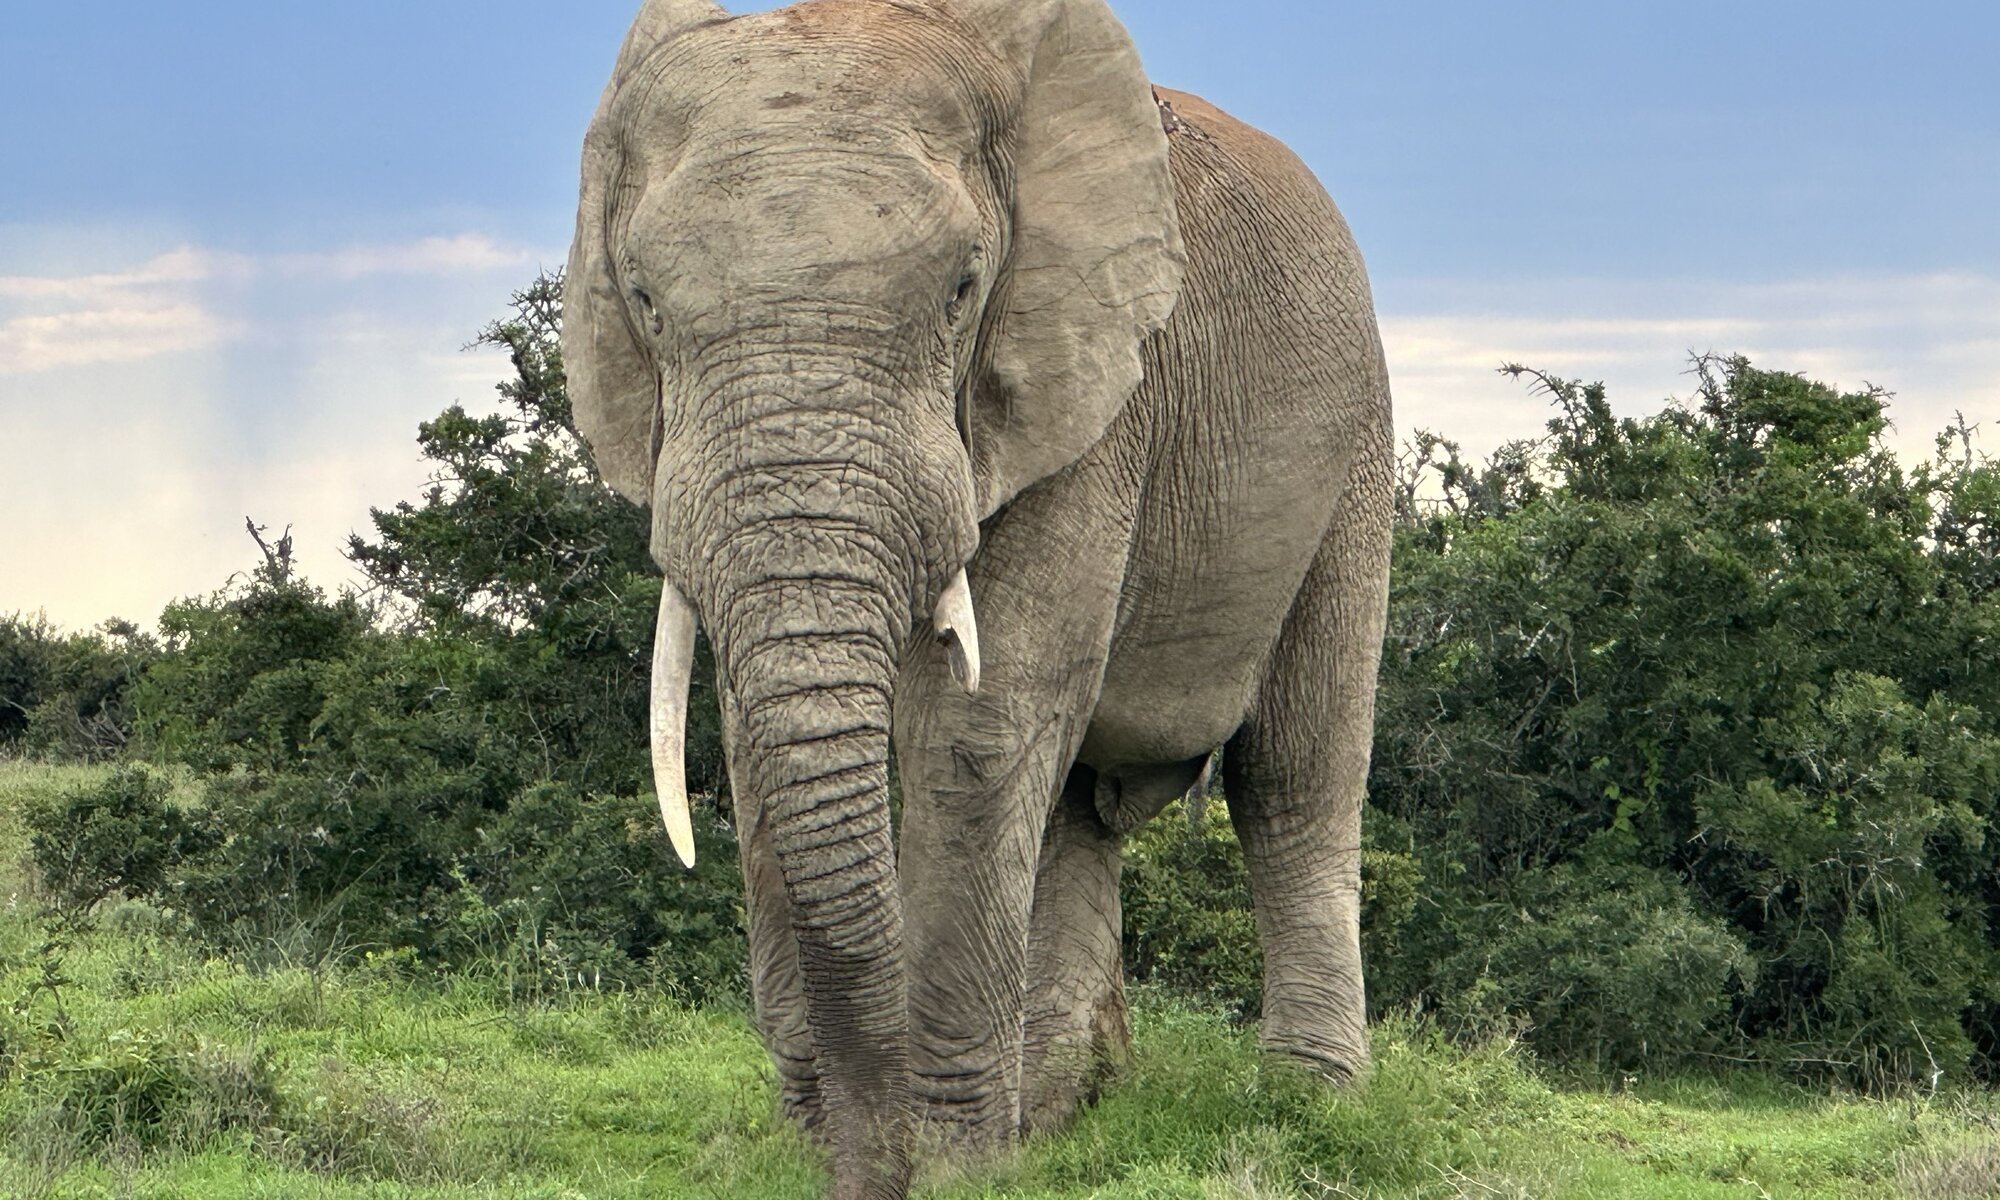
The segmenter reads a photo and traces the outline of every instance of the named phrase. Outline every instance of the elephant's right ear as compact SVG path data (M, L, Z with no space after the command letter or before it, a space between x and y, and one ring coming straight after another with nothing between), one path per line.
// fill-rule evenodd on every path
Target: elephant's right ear
M1162 118L1135 47L1105 0L949 0L948 8L984 35L1001 57L1018 67L1027 84L1015 127L1013 245L984 328L990 376L967 407L971 450L981 518L1032 483L1069 465L1097 442L1142 380L1142 342L1166 324L1180 293L1185 264Z
M568 389L577 430L592 449L602 479L627 499L644 506L651 498L659 383L656 370L635 337L609 236L611 225L609 207L624 155L609 121L613 99L645 56L666 40L692 26L727 16L712 0L648 0L627 35L610 80L585 138L577 226L565 278L562 342Z

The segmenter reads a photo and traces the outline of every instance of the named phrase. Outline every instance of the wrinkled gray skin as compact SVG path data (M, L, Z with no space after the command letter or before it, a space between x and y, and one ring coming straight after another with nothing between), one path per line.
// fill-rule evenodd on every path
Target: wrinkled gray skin
M827 1147L838 1198L904 1196L916 1122L936 1121L959 1146L988 1149L1064 1119L1128 1038L1118 961L1120 837L1191 786L1220 747L1230 814L1249 862L1266 965L1263 1043L1343 1081L1366 1065L1357 923L1359 818L1386 592L1392 448L1388 387L1363 267L1341 215L1286 149L1194 97L1150 89L1126 33L1100 0L819 0L733 20L704 0L651 0L636 22L588 139L564 338L577 418L611 484L653 509L653 557L708 631L717 653L747 892L757 1019L782 1077L786 1105ZM968 568L985 668L976 694L954 680L931 613L960 567ZM884 788L893 744L905 789L899 872Z

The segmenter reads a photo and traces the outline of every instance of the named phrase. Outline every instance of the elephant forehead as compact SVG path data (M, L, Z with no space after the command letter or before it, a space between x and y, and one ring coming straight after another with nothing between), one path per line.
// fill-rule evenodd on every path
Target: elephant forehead
M978 214L966 192L920 160L891 146L868 148L788 138L782 129L720 142L683 159L669 177L649 190L631 225L631 244L636 256L687 287L703 281L730 290L758 284L828 284L837 276L853 282L876 282L887 298L906 285L945 286L979 231Z
M1008 70L962 30L925 7L876 1L815 0L787 8L701 27L672 43L647 73L660 88L642 89L680 110L674 116L690 136L755 131L786 123L804 126L855 119L883 133L920 131L935 143L956 143L969 152L982 136L998 97L1009 88Z

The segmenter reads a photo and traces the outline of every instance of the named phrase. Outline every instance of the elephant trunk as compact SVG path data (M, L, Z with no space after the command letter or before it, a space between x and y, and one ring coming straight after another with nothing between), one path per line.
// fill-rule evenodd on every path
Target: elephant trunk
M908 609L892 579L875 577L870 563L851 560L832 567L820 558L810 573L727 577L714 590L717 637L733 783L764 825L789 899L819 1082L823 1134L832 1155L838 1196L903 1196L913 1124L903 929L887 789L893 682ZM785 539L785 533L766 527L760 537Z
M669 839L685 866L694 868L696 852L685 780L685 734L697 622L693 608L675 584L663 580L652 669L650 711L651 756L658 798ZM932 618L933 629L947 649L955 679L970 692L978 691L981 663L977 628L966 571L962 567L941 597Z
M909 435L889 424L899 405L855 398L851 376L825 390L841 407L819 411L799 400L799 367L793 373L689 406L718 418L712 433L674 442L655 510L655 549L688 598L668 583L662 605L655 678L655 760L670 833L685 802L678 769L685 669L695 607L715 649L732 781L741 813L755 814L759 837L775 854L792 922L819 1089L818 1128L833 1158L837 1197L903 1196L914 1127L902 911L887 798L894 686L912 638L939 638L966 685L977 686L978 636L961 567L975 537L964 487L942 486Z
M761 588L726 604L722 620L760 631L729 646L726 678L733 778L765 824L789 898L821 1092L822 1126L844 1194L901 1196L906 1185L912 1121L903 927L887 792L893 655L890 640L875 620L880 604L836 589L804 610Z

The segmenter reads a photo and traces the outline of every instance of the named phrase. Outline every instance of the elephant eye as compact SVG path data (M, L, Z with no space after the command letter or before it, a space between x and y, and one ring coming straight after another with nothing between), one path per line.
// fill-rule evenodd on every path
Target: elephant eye
M947 317L949 322L955 324L963 314L966 305L972 296L977 283L977 276L969 271L960 280L953 296L947 307Z
M656 309L650 295L645 289L635 286L631 290L632 297L644 314L653 334L658 335L663 331L663 321Z

